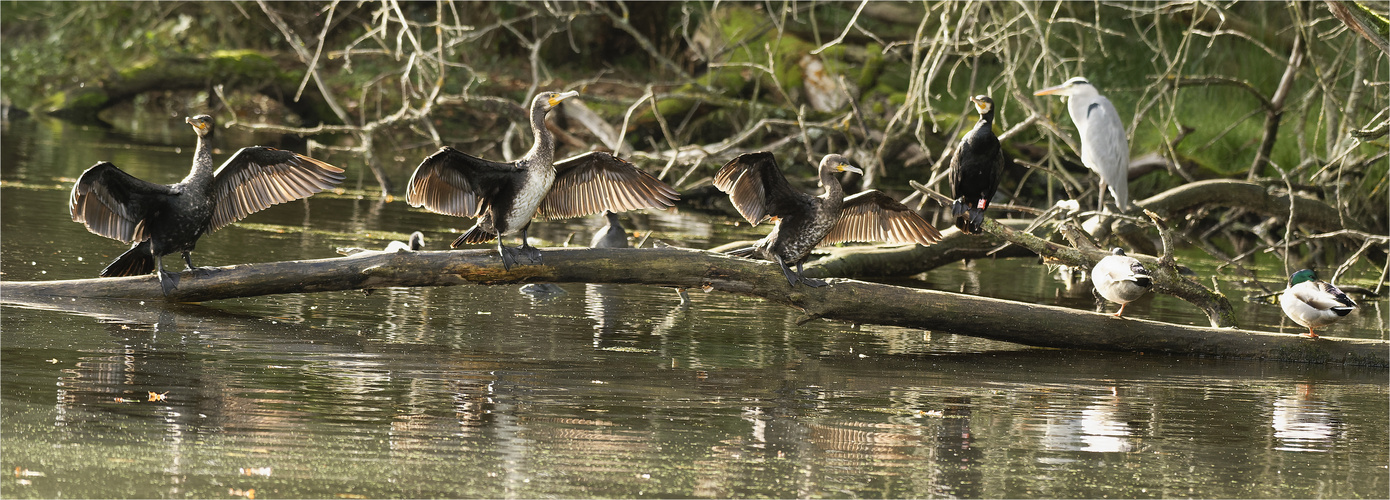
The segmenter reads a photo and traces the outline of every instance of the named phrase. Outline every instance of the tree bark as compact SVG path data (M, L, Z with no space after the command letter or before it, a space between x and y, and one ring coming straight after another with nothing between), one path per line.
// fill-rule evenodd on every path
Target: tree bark
M1184 326L1049 306L834 278L829 287L790 287L775 264L686 249L584 249L552 248L544 250L545 265L521 265L507 273L491 250L399 252L367 252L342 258L247 264L183 273L179 286L167 299L154 276L35 282L0 282L0 301L16 304L49 304L91 299L130 299L189 302L271 294L335 291L404 286L437 286L534 282L626 283L693 288L707 286L719 291L756 296L805 311L807 320L819 318L933 330L1042 347L1148 353L1156 353L1387 366L1387 341L1322 337L1315 340L1296 335Z

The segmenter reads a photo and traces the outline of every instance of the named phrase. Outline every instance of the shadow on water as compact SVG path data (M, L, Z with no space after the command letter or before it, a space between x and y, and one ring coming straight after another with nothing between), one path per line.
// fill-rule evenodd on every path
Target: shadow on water
M60 300L0 307L3 495L7 497L359 497L1270 497L1386 497L1390 406L1385 371L1365 368L1046 350L923 330L802 320L800 312L745 297L691 290L688 307L670 289L628 285L564 285L567 293L538 298L511 287L466 286L277 296L190 304ZM88 233L67 218L65 181L100 156L86 142L55 139L91 133L45 122L29 122L22 131L5 128L0 254L5 280L91 277L124 246ZM466 222L343 194L277 206L200 240L194 263L216 264L327 257L339 246L379 247L418 228L432 245L445 245ZM1032 260L1015 259L951 266L908 280L906 284L1083 308L1095 307L1086 290L1068 291ZM749 236L720 221L674 213L626 217L639 230L700 246ZM598 220L537 224L546 241L585 241ZM1191 307L1159 296L1132 305L1136 314L1183 322ZM186 153L138 153L160 172L186 173ZM1381 336L1368 304L1365 323L1345 326ZM1262 309L1255 324L1279 326L1278 312Z

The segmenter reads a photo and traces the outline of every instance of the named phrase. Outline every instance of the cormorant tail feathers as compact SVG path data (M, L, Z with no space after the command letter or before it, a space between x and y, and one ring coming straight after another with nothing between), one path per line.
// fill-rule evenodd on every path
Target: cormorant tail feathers
M484 230L475 224L472 228L459 237L451 243L451 248L456 248L465 244L479 244L488 242L499 237L497 234Z
M156 262L150 249L150 240L144 240L134 245L99 273L101 277L135 276L152 273L155 269Z

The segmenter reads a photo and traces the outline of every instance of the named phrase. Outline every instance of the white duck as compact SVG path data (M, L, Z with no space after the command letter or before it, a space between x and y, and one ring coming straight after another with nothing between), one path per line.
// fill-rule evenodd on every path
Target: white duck
M1333 285L1318 279L1315 272L1310 269L1303 269L1290 276L1288 288L1282 293L1279 302L1286 315L1296 323L1308 328L1308 337L1317 338L1314 328L1332 324L1350 313L1357 306L1348 296Z
M1092 283L1101 296L1110 301L1122 305L1114 316L1121 317L1125 305L1136 300L1151 288L1152 280L1147 271L1137 259L1127 256L1121 248L1114 248L1111 255L1100 260L1093 268L1091 274Z

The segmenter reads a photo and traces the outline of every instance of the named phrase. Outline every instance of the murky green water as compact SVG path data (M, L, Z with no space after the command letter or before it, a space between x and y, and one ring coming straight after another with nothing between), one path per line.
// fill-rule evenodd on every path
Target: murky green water
M695 293L684 309L670 290L650 287L565 284L565 294L543 299L522 294L513 286L473 286L280 296L175 306L93 301L0 307L0 446L0 495L7 497L1056 497L1387 497L1390 493L1390 384L1383 369L1039 350L938 332L815 321L799 326L800 313L745 297ZM170 183L185 175L192 142L182 127L128 136L47 120L22 120L3 126L0 262L6 280L91 277L124 247L87 232L66 214L67 187L82 169L104 158L145 179ZM202 239L194 263L209 265L333 256L335 246L378 246L418 228L440 249L467 222L346 195L277 206ZM917 285L1089 309L1089 292L1068 292L1032 261L1023 259L952 266L922 276ZM661 214L628 221L661 237L701 246L738 237L724 221L691 214ZM1363 309L1328 333L1385 339L1384 302L1364 301ZM1135 315L1204 325L1202 316L1183 302L1157 297L1130 306ZM543 239L585 241L596 220L536 225ZM1284 322L1277 308L1241 305L1242 325L1277 331Z

